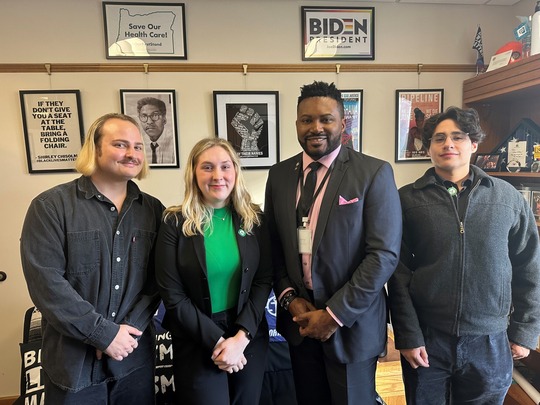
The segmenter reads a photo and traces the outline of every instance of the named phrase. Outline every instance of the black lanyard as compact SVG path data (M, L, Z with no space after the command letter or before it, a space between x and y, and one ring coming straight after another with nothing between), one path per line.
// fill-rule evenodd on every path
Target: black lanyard
M321 191L325 183L329 177L334 166L335 162L335 160L334 160L331 165L328 169L324 177L315 192L310 206L306 207L307 211L308 212L302 212L302 217L307 217L317 197ZM299 181L302 180L302 190L304 187L304 171L302 170L299 177Z

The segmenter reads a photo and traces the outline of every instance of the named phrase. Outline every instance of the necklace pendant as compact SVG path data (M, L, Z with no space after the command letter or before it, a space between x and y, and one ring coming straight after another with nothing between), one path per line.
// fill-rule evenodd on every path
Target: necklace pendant
M458 191L455 187L451 187L447 189L447 190L451 196L456 196L458 192Z
M225 214L223 217L218 216L214 213L213 212L212 216L220 220L225 221L228 215L228 214L226 211Z

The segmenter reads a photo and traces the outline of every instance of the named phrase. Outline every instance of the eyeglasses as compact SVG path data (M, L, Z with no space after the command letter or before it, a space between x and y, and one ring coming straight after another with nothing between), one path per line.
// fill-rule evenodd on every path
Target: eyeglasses
M141 122L146 123L148 120L148 118L152 118L150 119L155 122L163 116L164 115L158 112L155 112L149 115L143 114L139 115L139 118Z
M436 144L444 144L449 136L453 143L458 144L462 143L466 140L467 140L469 134L461 131L454 131L456 132L452 132L448 135L444 133L438 133L433 135L429 140L432 142Z

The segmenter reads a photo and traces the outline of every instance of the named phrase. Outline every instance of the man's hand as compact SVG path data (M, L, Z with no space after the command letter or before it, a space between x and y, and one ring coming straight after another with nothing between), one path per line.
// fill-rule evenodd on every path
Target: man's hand
M289 305L288 309L291 315L294 317L307 312L316 310L316 307L309 301L305 299L300 297L296 297Z
M138 341L133 336L140 337L143 332L129 325L122 324L117 334L114 339L104 352L104 353L115 360L121 361L134 351L138 346ZM101 359L101 351L96 350L96 355L98 359Z
M512 359L517 360L522 359L528 357L530 353L530 349L520 346L512 342L510 342L510 346L512 354Z
M406 359L413 369L420 367L429 367L428 355L424 345L420 347L411 349L404 349L400 350L401 355Z
M329 339L337 329L339 326L332 316L325 310L313 310L293 317L293 321L299 325L300 336L308 337L319 340L323 342Z
M244 351L249 342L249 340L244 331L239 330L235 336L225 339L220 337L220 339L214 348L211 358L218 367L219 368L229 373L237 372L243 369L247 362L247 360L244 355Z

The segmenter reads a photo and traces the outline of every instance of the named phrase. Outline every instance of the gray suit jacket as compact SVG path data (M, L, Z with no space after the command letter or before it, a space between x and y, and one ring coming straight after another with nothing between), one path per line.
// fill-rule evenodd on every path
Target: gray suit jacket
M394 271L398 262L402 231L401 208L391 166L385 162L342 147L327 185L313 239L312 273L314 304L317 308L329 307L344 325L323 345L326 355L335 361L346 363L358 362L377 355L384 350L386 339L387 314L385 284ZM273 166L270 170L266 188L265 211L271 232L275 277L275 292L277 297L288 287L294 288L300 296L309 300L308 292L303 285L296 232L296 193L302 161L302 153ZM278 310L277 325L278 331L294 346L303 340L289 313L280 309Z

